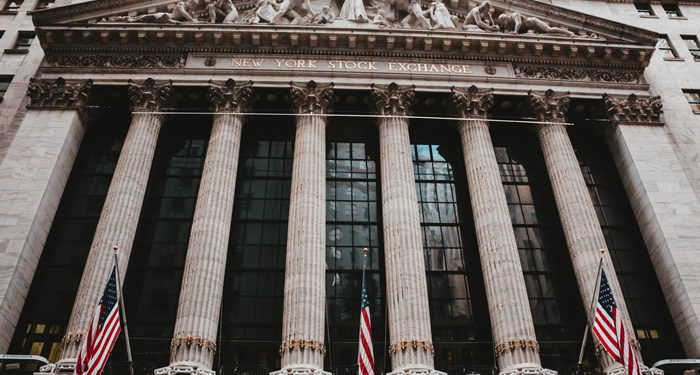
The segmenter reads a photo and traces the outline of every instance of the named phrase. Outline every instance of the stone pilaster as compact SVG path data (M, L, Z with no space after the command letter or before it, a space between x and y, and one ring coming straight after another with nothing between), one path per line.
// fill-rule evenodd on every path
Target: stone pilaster
M310 81L303 84L292 83L290 99L297 113L288 228L284 292L282 341L280 349L282 369L273 374L329 374L323 371L325 312L325 279L326 263L325 259L326 209L325 135L326 119L325 114L333 96L333 84L320 84Z
M124 279L144 197L162 119L160 111L170 96L172 82L158 84L149 78L142 84L129 83L129 95L133 105L132 119L108 192L96 230L63 342L63 349L57 369L62 370L71 369L74 365L80 346L87 331L94 311L114 264L112 247L116 245L120 247L119 264L122 281Z
M71 83L60 78L54 81L30 79L28 94L32 102L0 165L0 247L2 254L0 280L0 353L6 353L21 312L55 214L85 131L85 126L80 116L92 84L91 80Z
M240 113L246 111L252 94L252 82L241 85L230 79L223 84L210 82L209 95L214 107L215 114L194 215L185 266L171 350L170 366L159 371L174 374L214 374L212 368L216 346L216 339L219 319L232 214L241 135L244 117Z
M591 322L595 313L590 308L597 286L598 267L601 259L601 249L607 249L606 242L571 142L568 136L565 123L569 104L569 94L556 94L550 89L543 94L529 93L531 107L540 122L535 128L540 142L561 222L585 310ZM636 338L610 255L606 250L602 255L604 269L617 303L618 310L622 312L626 333L635 349L640 367L644 364L639 351L639 343ZM605 372L615 372L622 366L612 360L603 350L594 334L598 358Z
M373 85L371 94L379 114L383 116L378 121L379 131L383 224L385 248L387 297L390 338L390 350L393 374L408 373L435 373L433 359L434 351L432 341L426 276L420 223L408 128L409 122L406 116L410 116L415 94L413 87L404 89L393 83L384 89Z
M539 346L537 341L516 241L498 166L486 119L493 104L493 90L479 91L474 85L466 90L452 89L452 98L460 114L459 131L461 137L475 227L484 277L498 368L501 373L520 373L527 368L541 373L539 353Z
M691 302L699 300L700 292L697 270L700 259L691 255L695 244L700 243L700 234L697 229L700 225L700 205L691 183L676 153L675 142L664 125L662 118L662 105L659 97L639 98L634 95L619 97L604 95L603 100L612 124L607 134L607 140L645 243L681 342L688 356L692 358L700 357L700 305Z

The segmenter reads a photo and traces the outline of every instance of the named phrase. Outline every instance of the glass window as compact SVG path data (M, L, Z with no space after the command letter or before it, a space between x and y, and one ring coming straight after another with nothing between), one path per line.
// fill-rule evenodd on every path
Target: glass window
M693 112L697 114L700 113L700 90L683 90L685 96L688 101Z
M498 160L507 203L509 208L537 337L541 347L543 367L554 368L575 363L578 356L580 334L585 321L583 309L565 241L563 235L549 181L542 157L539 153L536 139L518 129L503 125L494 128L494 145Z
M637 11L640 16L652 16L655 14L654 13L649 2L634 2L634 5Z
M8 89L11 82L13 78L12 76L0 76L0 102L2 102L4 95Z
M443 141L459 139L453 134L438 130L430 123L419 123L411 126L411 136L416 139L411 146L412 150L417 194L422 230L432 329L436 369L456 369L477 365L492 366L492 345L490 332L490 322L484 296L484 290L477 244L472 222L462 158L452 158L458 152L458 145ZM450 147L455 148L454 152L450 153Z
M700 60L700 44L696 35L681 35L682 39L684 40L689 51L694 58L696 60Z
M129 315L129 330L134 361L167 363L177 310L183 270L187 251L191 225L203 166L210 127L203 116L189 116L179 115L166 118L160 134L153 161L149 181L124 283L124 302ZM112 357L124 359L123 342L115 345L116 354Z
M18 51L28 51L35 37L35 32L19 32L13 48Z
M18 12L23 2L23 0L8 0L3 10L9 12Z
M387 345L384 329L385 307L383 248L381 238L381 225L379 209L380 195L377 176L377 162L371 155L377 155L377 151L368 140L377 137L376 131L370 126L340 122L329 125L328 133L341 134L340 128L349 125L353 126L354 136L333 136L327 143L326 166L326 234L326 286L330 345L330 353L326 355L326 365L330 368L332 358L333 366L352 367L357 362L357 338L359 334L360 304L364 248L368 248L367 263L367 285L370 306L375 364L375 371L379 373L388 368L382 355Z
M667 36L660 36L657 43L657 48L662 54L665 59L677 59L678 57L676 52Z
M281 337L283 296L290 186L293 155L293 135L289 130L294 128L290 118L267 118L253 117L244 129L241 146L237 177L223 294L222 327L220 338L221 349L217 351L215 363L255 368L257 373L267 373L280 367L279 346Z
M682 17L681 11L680 10L677 4L665 3L661 4L665 12L669 18L677 18Z

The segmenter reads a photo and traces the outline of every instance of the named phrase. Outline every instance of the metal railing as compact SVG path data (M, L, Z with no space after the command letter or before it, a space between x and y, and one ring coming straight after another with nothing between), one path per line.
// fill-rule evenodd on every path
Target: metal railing
M474 365L472 366L450 366L447 371L448 375L495 375L498 373L496 368L491 366L482 366Z
M102 375L131 375L132 373L130 367L134 368L133 369L133 375L153 375L154 369L154 364L149 362L133 362L129 363L128 361L108 361L103 370Z
M262 365L245 365L227 364L223 364L217 373L220 375L268 375L271 371L268 366Z
M575 364L573 365L560 367L556 369L559 375L600 375L601 373L600 369L596 366L592 365Z

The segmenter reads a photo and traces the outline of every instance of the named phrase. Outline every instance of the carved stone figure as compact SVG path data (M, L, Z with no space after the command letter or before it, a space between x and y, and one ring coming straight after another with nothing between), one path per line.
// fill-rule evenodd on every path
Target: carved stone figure
M494 10L489 0L487 0L471 10L467 15L462 26L465 30L478 31L498 31L501 29L496 25L494 23L492 15Z
M316 15L313 20L312 23L317 24L327 24L332 23L334 22L336 17L332 10L329 6L324 6L319 14Z
M525 17L516 11L511 13L504 13L498 16L497 21L498 25L506 32L514 33L527 32L550 34L560 34L572 37L575 35L573 32L559 27L552 27L543 21L535 17Z
M443 0L434 0L430 5L428 9L432 23L432 29L456 29L453 19L448 10L446 6L444 5Z
M400 23L405 28L418 27L430 30L431 26L430 20L425 16L430 14L423 10L419 1L417 0L389 0L388 2L393 12L393 20L397 20L401 19ZM402 19L400 16L407 13Z
M187 2L183 1L178 2L170 13L164 12L159 12L134 16L124 16L116 17L113 21L120 22L133 22L156 23L179 23L183 21L198 22L198 20L191 14L199 5L198 0L188 0Z
M363 1L361 0L345 0L343 4L339 14L339 18L353 21L365 23L369 21L366 12Z
M316 15L312 8L309 0L282 0L279 4L279 10L278 15L272 23L277 23L283 16L289 19L292 25L308 23L308 21L305 22L306 16L310 15L312 20Z
M372 21L372 23L379 26L380 27L391 27L391 23L387 20L382 9L379 9L376 14Z
M209 23L216 23L217 17L223 18L221 23L226 24L231 24L239 15L237 10L235 6L231 0L207 0L206 8L208 12L209 16Z

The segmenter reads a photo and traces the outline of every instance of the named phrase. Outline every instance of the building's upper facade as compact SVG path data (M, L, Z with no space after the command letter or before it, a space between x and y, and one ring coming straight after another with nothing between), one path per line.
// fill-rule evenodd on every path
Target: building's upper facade
M48 371L70 371L113 263L113 246L117 246L135 360L154 363L158 373L208 373L236 365L248 370L314 373L350 371L356 355L363 248L367 248L376 372L457 373L495 368L502 373L547 373L574 365L602 263L644 372L659 358L700 356L700 287L698 283L700 222L697 95L700 84L696 56L700 7L694 1L671 5L592 1L549 3L521 0L427 2L396 0L171 1L99 0L34 9L23 2L1 43L16 31L15 46L0 58L10 84L1 107L0 174L0 243L4 248L0 281L0 352L44 355L57 364ZM621 369L602 352L597 338L585 354L586 362L613 374ZM126 359L120 340L113 358Z

